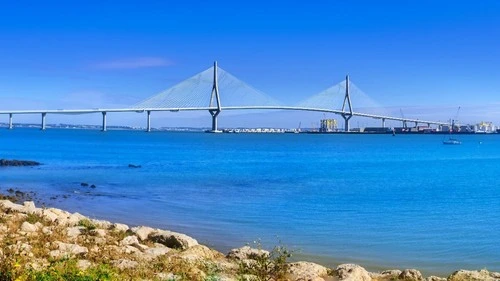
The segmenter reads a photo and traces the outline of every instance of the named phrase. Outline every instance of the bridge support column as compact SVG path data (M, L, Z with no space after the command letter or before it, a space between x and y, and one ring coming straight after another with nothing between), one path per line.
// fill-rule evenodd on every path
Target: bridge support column
M42 113L42 117L41 130L45 130L46 128L46 113Z
M13 115L11 112L9 115L9 125L8 129L13 129Z
M215 110L211 110L210 113L212 116L212 127L211 132L215 133L220 132L218 129L218 122L217 117L220 112L221 111Z
M147 111L147 125L146 132L150 132L151 130L151 111Z
M382 128L385 128L385 118L382 118Z
M418 126L418 122L415 122L415 128L419 127Z
M403 128L407 128L407 122L405 121L403 121Z
M106 112L102 112L102 130L100 130L104 132L107 131L106 116L107 113Z
M345 125L344 128L345 132L349 132L350 130L350 125L349 121L352 116L353 115L349 115L343 114L341 115L345 121Z

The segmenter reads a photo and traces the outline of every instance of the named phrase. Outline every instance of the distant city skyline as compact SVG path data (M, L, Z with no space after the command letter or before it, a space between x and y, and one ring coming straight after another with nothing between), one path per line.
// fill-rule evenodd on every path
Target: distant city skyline
M392 115L444 121L455 117L460 106L458 119L465 123L492 121L500 125L500 29L500 4L496 1L465 2L435 1L386 1L381 4L370 1L320 1L304 4L256 1L245 3L219 1L212 3L169 3L162 1L124 1L117 3L90 1L68 4L57 0L35 3L6 3L0 14L0 110L115 107L127 107L156 94L211 66L214 60L225 70L272 97L296 103L342 81L348 73L353 82L381 107L365 109L374 113L385 112ZM314 113L276 112L226 116L223 111L220 116L220 127L256 126L283 127L309 126L323 117L341 120L339 116ZM208 127L210 123L209 113L154 113L153 126L181 126ZM48 123L100 124L100 115L49 116ZM108 121L110 125L144 126L145 116L138 114L109 114ZM16 116L14 122L38 122L40 116ZM358 122L371 126L379 124L379 120L355 119L352 127ZM7 116L0 116L0 122L7 122Z

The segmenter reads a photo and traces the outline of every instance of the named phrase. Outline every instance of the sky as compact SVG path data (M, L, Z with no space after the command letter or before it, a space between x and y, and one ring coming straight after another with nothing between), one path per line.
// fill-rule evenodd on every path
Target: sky
M28 109L91 108L127 107L159 93L208 68L217 60L221 68L270 96L294 104L320 92L341 81L349 74L352 82L381 107L365 111L388 113L392 115L434 120L457 118L463 122L491 121L500 124L500 1L360 1L205 1L49 1L43 1L7 1L0 10L0 110ZM301 122L307 126L324 118L341 118L322 114L289 112L257 113L221 116L220 126L296 126ZM210 115L206 114L160 113L153 115L153 126L210 126ZM100 114L71 116L49 116L48 123L100 124ZM145 116L138 114L108 114L109 125L145 126ZM39 122L40 116L15 116L14 122ZM358 119L357 123L368 126L378 124L378 120ZM8 116L0 116L0 122L8 122Z

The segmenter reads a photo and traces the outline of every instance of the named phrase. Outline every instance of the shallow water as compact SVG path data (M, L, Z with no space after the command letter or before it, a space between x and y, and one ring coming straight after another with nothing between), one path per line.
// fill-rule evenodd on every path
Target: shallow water
M500 135L460 135L463 145L447 146L442 144L443 135L356 135L266 134L221 134L123 131L57 130L16 129L0 131L0 158L34 160L44 163L39 168L13 167L0 169L0 190L15 187L24 191L36 191L49 205L79 212L85 215L135 225L142 224L179 231L193 236L203 243L223 251L259 240L264 246L271 247L280 241L289 247L298 250L298 255L331 266L346 262L356 262L370 269L417 268L428 274L446 275L459 268L500 270L500 195L499 191ZM81 182L97 185L96 189L80 186ZM129 168L128 164L142 165L140 169Z

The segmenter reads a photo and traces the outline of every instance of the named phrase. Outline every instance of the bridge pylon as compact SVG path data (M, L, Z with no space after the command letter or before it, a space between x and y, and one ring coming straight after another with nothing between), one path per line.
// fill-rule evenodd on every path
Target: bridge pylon
M346 75L346 85L345 90L346 88L342 109L342 113L341 115L345 121L345 132L349 132L350 129L349 122L353 115L352 105L350 97L349 86L349 77L350 76ZM346 111L346 102L349 109L349 111Z
M210 132L214 133L218 133L221 132L218 128L217 117L221 111L221 106L219 92L218 88L217 61L215 61L214 64L214 71L213 84L210 101L209 107L211 108L216 106L216 109L209 109L209 113L211 114L212 118L212 128Z

